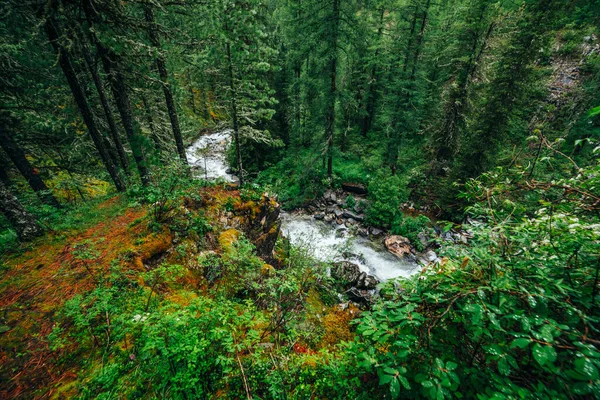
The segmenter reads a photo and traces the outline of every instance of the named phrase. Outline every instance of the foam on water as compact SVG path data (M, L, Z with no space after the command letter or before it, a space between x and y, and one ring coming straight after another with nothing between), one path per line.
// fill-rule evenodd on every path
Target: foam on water
M199 178L206 178L210 180L221 178L229 182L235 182L239 179L234 175L227 173L228 167L226 160L226 154L227 148L231 142L232 130L221 131L202 136L186 149L186 155L189 163L195 171L195 175Z
M331 226L321 221L315 220L310 216L304 215L295 215L282 213L282 231L290 240L292 244L306 248L316 259L326 262L347 260L357 264L361 270L374 275L382 281L399 277L408 277L419 272L418 264L406 260L402 260L391 254L380 244L364 238L342 233Z

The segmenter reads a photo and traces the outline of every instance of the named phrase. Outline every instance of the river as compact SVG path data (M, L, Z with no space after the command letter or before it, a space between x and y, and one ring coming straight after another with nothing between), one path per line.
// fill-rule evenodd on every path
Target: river
M407 277L419 272L420 267L417 263L406 260L402 260L391 254L386 250L380 240L372 240L355 235L342 227L329 224L315 219L310 215L298 213L288 213L282 212L282 232L294 245L303 247L316 259L326 262L346 260L357 264L361 270L375 276L383 281L399 277ZM226 152L231 140L232 130L223 130L202 136L193 143L186 151L188 160L194 171L195 176L201 179L215 180L220 178L228 182L234 182L238 180L236 176L228 173L229 169L226 160Z

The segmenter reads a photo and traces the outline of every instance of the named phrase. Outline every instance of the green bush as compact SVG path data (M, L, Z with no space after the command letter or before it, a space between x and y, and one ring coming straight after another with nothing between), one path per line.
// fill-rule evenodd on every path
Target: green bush
M404 178L397 176L388 176L380 174L370 182L368 187L370 203L366 211L366 221L371 225L386 228L390 228L392 222L400 212L400 207L402 203L408 200L409 193Z
M400 212L397 215L392 225L392 234L404 236L404 237L408 238L418 251L423 251L424 247L418 238L418 234L427 230L431 222L430 222L429 218L424 215L418 215L417 217L405 216Z

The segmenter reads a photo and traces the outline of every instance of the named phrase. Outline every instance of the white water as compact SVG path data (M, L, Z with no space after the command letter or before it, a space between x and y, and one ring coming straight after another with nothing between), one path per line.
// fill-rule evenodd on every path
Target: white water
M294 215L282 212L282 231L294 245L306 248L316 259L326 262L346 260L355 263L364 271L375 276L382 281L399 277L407 277L418 272L420 267L416 263L400 259L388 252L381 243L346 233L342 235L336 235L336 228L321 221L316 220L308 215ZM224 130L202 136L187 149L186 153L189 163L194 169L197 177L212 180L220 178L230 182L236 182L239 178L227 172L228 168L225 155L227 148L231 141L232 130Z
M232 130L223 130L207 135L203 135L190 146L186 149L186 154L189 164L193 167L196 177L211 180L221 178L228 182L237 182L238 178L234 175L227 173L228 167L226 160L226 152L231 140Z
M319 260L327 262L346 260L357 264L361 270L375 276L382 281L398 277L408 277L418 272L420 267L416 263L400 259L388 252L381 243L350 234L345 228L336 228L326 223L315 219L308 215L294 215L282 213L282 231L294 245L307 249L312 256Z

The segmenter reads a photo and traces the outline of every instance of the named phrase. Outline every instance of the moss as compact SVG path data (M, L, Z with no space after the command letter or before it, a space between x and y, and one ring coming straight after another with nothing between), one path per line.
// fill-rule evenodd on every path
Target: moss
M238 240L241 234L238 230L232 228L227 230L223 231L219 236L218 242L222 249L226 252L231 249L232 245Z

